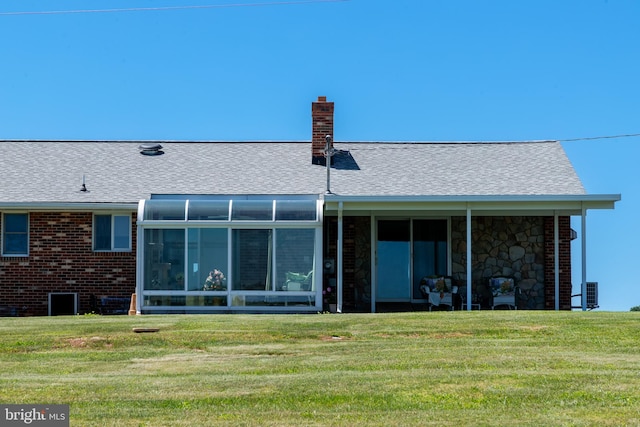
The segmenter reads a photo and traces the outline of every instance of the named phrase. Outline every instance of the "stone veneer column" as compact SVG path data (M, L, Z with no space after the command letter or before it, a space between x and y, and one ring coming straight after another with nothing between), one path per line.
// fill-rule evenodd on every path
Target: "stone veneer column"
M475 293L483 286L487 286L490 278L496 276L513 277L523 293L519 301L519 309L545 309L545 303L545 235L543 217L506 216L486 217L477 216L472 218L472 281ZM466 217L452 217L451 227L452 261L452 273L455 280L466 282Z

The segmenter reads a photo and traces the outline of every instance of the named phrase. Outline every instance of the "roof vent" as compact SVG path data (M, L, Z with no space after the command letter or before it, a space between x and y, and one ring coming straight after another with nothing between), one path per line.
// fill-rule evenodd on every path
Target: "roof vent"
M144 143L139 145L140 154L151 156L160 155L164 154L164 151L162 151L162 145L158 143Z

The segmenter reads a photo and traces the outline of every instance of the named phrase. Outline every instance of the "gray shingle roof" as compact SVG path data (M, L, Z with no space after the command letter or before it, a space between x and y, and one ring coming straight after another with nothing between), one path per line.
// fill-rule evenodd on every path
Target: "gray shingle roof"
M324 194L326 187L326 168L311 164L311 142L161 142L165 154L157 156L143 156L138 151L139 141L89 142L63 141L0 141L0 203L28 202L33 203L105 202L120 203L136 202L153 194ZM347 196L502 195L580 195L586 193L561 145L556 142L482 143L336 143L334 148L351 153L352 161L331 171L331 189L334 194ZM84 174L88 192L80 192Z

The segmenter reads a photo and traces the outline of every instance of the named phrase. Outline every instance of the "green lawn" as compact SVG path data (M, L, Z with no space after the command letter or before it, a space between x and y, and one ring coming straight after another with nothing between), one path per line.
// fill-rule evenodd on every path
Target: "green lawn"
M473 312L426 312L386 314L93 316L0 319L0 403L69 403L71 426L80 426L341 425L404 425L607 426L640 425L640 312L598 312L479 311ZM133 333L133 327L159 327L158 333Z

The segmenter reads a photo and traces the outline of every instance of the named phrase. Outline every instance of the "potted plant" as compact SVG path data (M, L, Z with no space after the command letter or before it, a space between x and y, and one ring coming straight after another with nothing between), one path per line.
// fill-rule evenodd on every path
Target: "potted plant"
M222 291L226 290L226 278L222 272L218 269L213 269L209 274L209 275L205 281L203 288L203 290Z

